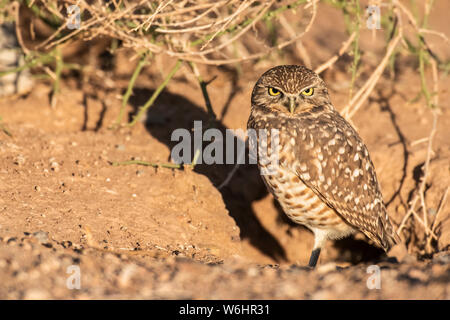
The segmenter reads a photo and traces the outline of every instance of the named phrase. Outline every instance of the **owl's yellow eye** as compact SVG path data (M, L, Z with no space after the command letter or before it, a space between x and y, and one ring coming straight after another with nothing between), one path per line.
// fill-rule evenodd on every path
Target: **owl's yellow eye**
M277 96L281 94L281 91L275 88L271 87L269 87L269 91L268 89L269 95L273 96Z
M309 88L301 92L303 94L301 95L309 96L313 95L314 91L314 89L313 88Z

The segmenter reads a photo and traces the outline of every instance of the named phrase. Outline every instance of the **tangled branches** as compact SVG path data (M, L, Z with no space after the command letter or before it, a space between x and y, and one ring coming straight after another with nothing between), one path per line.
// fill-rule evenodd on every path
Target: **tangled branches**
M317 0L299 0L284 4L275 4L275 0L258 1L252 0L223 0L219 1L205 0L201 1L179 0L149 1L145 0L135 1L113 1L107 6L101 1L70 0L59 2L57 12L65 12L64 8L74 4L80 8L82 22L79 28L67 33L67 25L71 19L66 19L50 37L40 44L40 48L49 49L78 36L88 39L103 36L122 41L124 47L132 48L138 51L147 50L156 54L163 53L181 60L214 65L218 65L260 58L275 50L279 50L291 44L300 38L312 27L317 11ZM275 45L271 45L258 35L262 25L290 10L300 9L311 11L309 22L303 31ZM239 52L237 56L232 44L252 38L251 42L258 44L245 52ZM50 2L43 1L44 9L56 11L50 6Z

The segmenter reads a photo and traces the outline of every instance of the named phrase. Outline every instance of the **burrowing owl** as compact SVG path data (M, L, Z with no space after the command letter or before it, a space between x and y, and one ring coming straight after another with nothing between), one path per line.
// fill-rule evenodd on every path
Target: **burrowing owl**
M335 240L348 236L359 230L386 251L400 239L394 232L385 208L373 165L366 147L355 130L334 108L330 101L325 83L316 73L302 66L287 65L275 67L264 73L254 87L251 100L252 106L247 128L262 129L267 133L267 143L270 149L271 129L278 129L277 140L279 147L278 164L274 172L262 176L269 190L279 202L284 211L290 219L309 228L314 233L315 241L309 263L312 268L316 265L321 250L327 239ZM264 165L258 160L259 169L264 169Z

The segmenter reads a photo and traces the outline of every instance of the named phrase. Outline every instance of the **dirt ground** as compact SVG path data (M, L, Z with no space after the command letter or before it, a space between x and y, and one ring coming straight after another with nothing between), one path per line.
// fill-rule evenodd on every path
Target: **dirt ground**
M192 129L194 120L209 120L201 92L191 75L182 68L146 115L147 120L132 128L108 129L118 115L121 99L134 64L129 53L123 52L110 70L85 82L66 74L56 107L52 109L49 104L50 84L38 81L29 95L0 100L0 115L13 137L0 133L0 299L100 299L104 298L197 299L450 299L450 200L443 205L438 216L437 240L432 241L433 254L428 254L422 246L424 229L410 221L407 230L409 253L398 249L388 257L372 246L364 236L328 243L315 270L305 269L313 243L311 232L289 222L265 189L256 167L242 164L226 186L219 188L233 169L232 165L197 165L194 170L186 167L182 170L131 165L113 167L112 162L135 159L161 163L170 163L171 133L176 128ZM420 90L420 79L414 63L404 58L393 80L386 73L369 100L351 120L369 148L392 220L398 227L423 173L421 169L427 155L427 143L413 143L429 136L433 117L422 99L413 100ZM250 107L251 90L259 75L274 64L297 63L286 57L286 61L265 61L245 65L242 76L225 67L203 70L205 79L218 76L207 88L218 120L214 125L219 128L245 129ZM448 76L442 76L440 98L441 107L425 196L430 222L434 220L443 196L450 183L450 101ZM313 30L304 37L305 48L315 53L312 63L317 66L335 53L346 38L330 20L337 13L324 6L318 16L319 31ZM145 102L173 64L173 60L158 57L138 80L128 111ZM323 74L335 106L341 110L348 98L348 72L339 64ZM368 71L378 64L384 41L374 41L368 31L362 38L364 50L373 52L373 61L366 62ZM369 289L370 272L370 264L380 267L381 289ZM72 275L70 266L78 266L81 276L80 289L69 289L67 283ZM447 20L439 16L439 7L432 22L434 29L450 34ZM448 61L450 50L436 41L429 42ZM327 34L328 43L323 41L323 34Z

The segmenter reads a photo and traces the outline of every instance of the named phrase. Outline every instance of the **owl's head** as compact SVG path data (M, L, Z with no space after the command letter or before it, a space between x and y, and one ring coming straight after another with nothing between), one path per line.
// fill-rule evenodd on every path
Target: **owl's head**
M324 106L328 108L332 108L329 98L328 91L324 82L316 73L305 67L294 65L282 65L270 69L263 74L256 83L252 93L252 106L255 108L262 108L272 112L279 112L293 115L308 111L316 107Z

